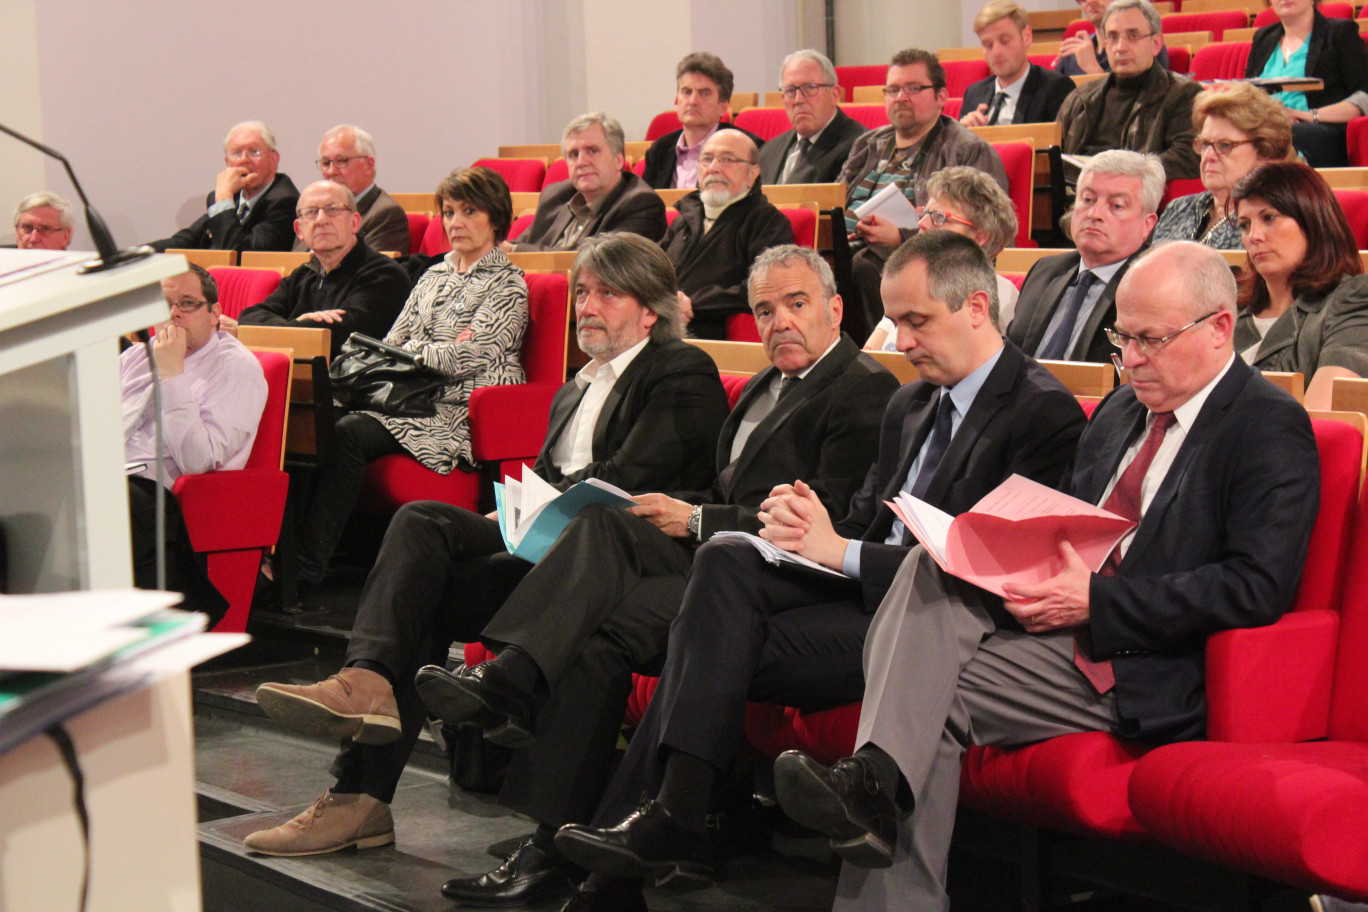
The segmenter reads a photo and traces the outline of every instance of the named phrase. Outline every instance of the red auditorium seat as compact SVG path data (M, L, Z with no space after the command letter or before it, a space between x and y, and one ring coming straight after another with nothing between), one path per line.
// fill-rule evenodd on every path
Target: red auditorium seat
M1192 60L1189 75L1195 80L1206 81L1243 78L1252 43L1251 42L1214 42L1198 49Z
M565 158L561 157L554 160L548 167L540 189L544 189L552 184L564 181L569 179L569 174L568 165Z
M660 113L654 117L648 126L645 138L646 141L653 141L668 133L682 129L682 125L675 111L671 109ZM724 112L721 120L729 123L731 119L729 112Z
M1347 145L1350 165L1357 167L1368 166L1368 117L1356 117L1347 124Z
M1191 67L1191 52L1189 48L1184 46L1173 46L1168 47L1170 71L1179 74L1188 74Z
M1174 13L1161 16L1162 30L1165 34L1173 33L1211 31L1213 41L1221 41L1225 29L1236 29L1248 27L1248 14L1245 10L1232 9L1207 12L1183 13ZM1170 62L1175 49L1170 47Z
M948 116L957 119L961 116L963 98L959 97L948 98L946 104L943 109L943 113Z
M1173 200L1181 197L1204 191L1205 188L1200 179L1179 179L1171 180L1166 183L1165 190L1161 200L1158 212L1162 214L1167 205Z
M449 252L451 248L450 243L445 233L441 217L436 217L430 219L420 245L419 253L428 256L432 256Z
M845 104L841 108L846 114L872 130L890 124L885 107L881 104Z
M1323 2L1316 5L1317 9L1325 16L1335 18L1354 19L1354 4L1346 2ZM1278 21L1277 13L1269 7L1258 13L1253 22L1254 28L1260 28Z
M181 508L194 551L207 555L209 579L229 603L228 611L214 629L219 632L244 632L263 552L277 543L288 490L288 476L282 469L286 409L289 401L291 358L283 352L263 351L255 353L263 368L269 393L248 460L244 468L178 477L172 489Z
M208 270L218 286L220 307L223 315L236 319L242 311L265 300L280 285L281 277L278 270L227 266L223 267L212 267Z
M430 219L429 215L425 213L407 213L410 243L409 254L415 254L420 252Z
M1368 192L1360 190L1344 189L1335 189L1334 193L1347 217L1359 249L1368 249Z
M968 86L988 76L989 72L987 61L980 59L973 60L947 61L942 64L946 72L946 89L948 97L962 99Z
M1063 38L1067 39L1080 32L1095 33L1096 29L1090 21L1083 19L1078 19L1070 22L1066 27Z
M839 84L844 92L844 101L848 103L853 101L853 88L867 86L885 86L888 67L884 65L862 65L860 66L835 66Z
M1029 217L1034 185L1034 165L1035 153L1030 142L1008 142L991 144L1002 160L1008 179L1008 193L1018 216L1018 230L1014 247L1034 247L1039 246L1030 238Z
M531 225L535 217L532 212L516 217L511 224L507 240L514 241L526 231Z
M472 166L488 167L497 172L503 177L512 192L537 192L541 190L546 169L546 163L541 159L515 158L483 158L474 162Z
M792 128L785 109L781 107L756 107L743 110L736 118L736 126L745 129L768 141Z
M568 279L564 274L527 274L530 320L520 356L529 382L522 384L483 387L475 390L470 397L469 411L473 456L500 477L516 463L535 460L547 428L551 399L564 381L568 302ZM481 490L481 474L457 469L446 475L431 471L407 454L394 454L375 461L368 468L361 504L370 512L386 514L413 500L437 500L474 510L478 508Z

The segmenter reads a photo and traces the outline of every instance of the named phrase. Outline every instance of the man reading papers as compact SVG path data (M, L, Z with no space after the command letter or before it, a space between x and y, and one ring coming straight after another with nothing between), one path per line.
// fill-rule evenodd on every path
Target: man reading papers
M1207 637L1223 629L1270 624L1285 611L1294 595L1318 505L1319 463L1307 412L1233 354L1236 284L1219 253L1193 242L1158 246L1135 263L1119 286L1112 341L1122 352L1130 380L1102 402L1082 436L1068 489L1075 497L1137 522L1098 572L1090 572L1066 541L1058 544L1063 571L1041 584L1007 586L1005 603L943 573L919 550L904 562L870 629L864 667L867 684L854 755L827 769L799 752L787 752L775 765L780 804L794 818L829 835L844 859L836 909L948 909L946 870L964 749L968 744L1017 745L1078 731L1109 731L1130 738L1164 741L1200 738L1205 728L1203 648Z
M473 639L532 565L507 553L495 520L435 501L405 504L393 518L361 596L343 670L318 685L267 683L256 691L266 714L295 729L345 738L332 769L338 783L296 818L246 837L248 849L274 855L301 855L383 845L395 841L389 802L426 716L413 685L414 674L422 664L445 660L450 642ZM712 456L728 405L716 368L708 355L683 341L674 271L659 246L639 236L607 234L584 241L571 273L578 344L593 360L552 399L548 432L533 471L560 489L594 476L633 492L703 488L713 475Z
M710 541L699 548L669 640L665 666L654 698L594 819L602 829L573 825L560 829L555 843L571 860L597 873L586 884L595 909L643 909L640 877L710 880L714 866L703 827L712 785L730 765L742 740L743 710L748 699L814 710L859 700L864 690L860 659L869 622L911 542L884 502L903 488L953 514L967 509L1013 472L1051 485L1061 481L1084 421L1077 402L1051 375L1002 338L996 327L996 276L984 251L971 239L942 229L918 233L889 258L881 289L886 313L897 325L898 347L919 370L922 380L899 388L884 413L876 460L843 520L833 525L832 512L803 478L776 488L762 505L763 536L850 577L821 574L792 565L771 566L750 543L733 538ZM654 798L634 810L643 791Z

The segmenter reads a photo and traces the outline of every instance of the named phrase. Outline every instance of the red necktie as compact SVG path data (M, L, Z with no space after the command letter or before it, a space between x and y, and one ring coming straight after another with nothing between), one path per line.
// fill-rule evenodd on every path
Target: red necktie
M1154 413L1148 433L1135 457L1123 473L1102 508L1137 523L1141 520L1142 484L1168 429L1174 422L1173 412ZM1074 656L1075 663L1101 695L1116 685L1111 660L1095 661L1088 656L1088 628L1084 627L1076 630ZM1099 571L1100 575L1114 576L1122 560L1121 547L1119 541Z

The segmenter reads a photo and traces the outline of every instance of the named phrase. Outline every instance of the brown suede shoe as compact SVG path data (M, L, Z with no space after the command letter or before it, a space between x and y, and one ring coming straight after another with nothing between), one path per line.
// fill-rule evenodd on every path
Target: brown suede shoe
M255 852L275 856L302 856L328 853L354 846L358 849L377 847L393 843L395 839L392 816L388 805L366 794L336 794L328 790L309 807L291 820L276 827L252 833L244 839L245 848Z
M349 667L314 685L263 684L255 691L258 704L268 716L288 727L306 734L348 737L360 744L386 744L398 739L402 730L393 690L383 675L361 668Z

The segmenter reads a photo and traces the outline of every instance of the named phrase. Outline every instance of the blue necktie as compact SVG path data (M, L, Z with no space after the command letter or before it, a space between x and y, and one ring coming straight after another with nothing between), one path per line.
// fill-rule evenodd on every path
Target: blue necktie
M933 429L928 441L920 469L911 489L910 493L919 499L923 497L951 441L955 407L947 390L941 389L939 401Z
M1054 334L1040 351L1037 357L1041 359L1062 360L1067 358L1069 342L1082 307L1092 286L1099 280L1096 275L1089 271L1082 271L1079 275L1077 284L1065 303L1064 315Z

